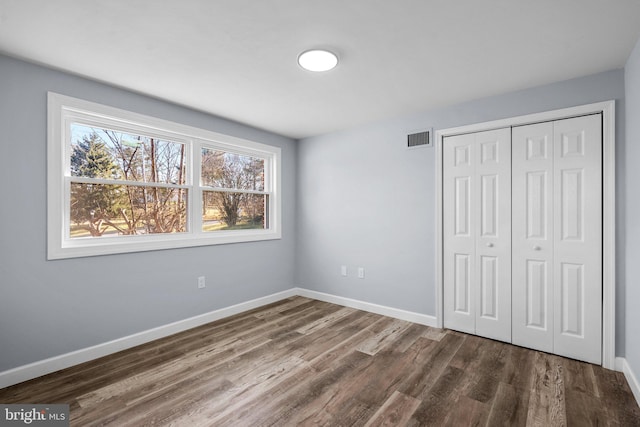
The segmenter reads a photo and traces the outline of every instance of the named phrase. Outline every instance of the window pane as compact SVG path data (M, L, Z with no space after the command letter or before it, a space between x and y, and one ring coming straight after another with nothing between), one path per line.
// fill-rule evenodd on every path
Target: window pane
M150 137L72 123L71 128L71 175L80 177L125 180L151 183L155 182L183 185L186 180L186 153L184 144Z
M242 229L264 229L268 228L268 195L233 192L225 192L205 191L203 194L203 210L202 214L203 220L203 231L235 230Z
M71 183L70 216L70 228L69 232L71 238L127 235L136 235L186 232L187 205L187 190L183 189L97 184Z
M243 190L247 190L264 191L265 186L264 181L265 174L264 169L264 159L242 155L212 149L202 148L202 169L201 177L202 185L223 188Z

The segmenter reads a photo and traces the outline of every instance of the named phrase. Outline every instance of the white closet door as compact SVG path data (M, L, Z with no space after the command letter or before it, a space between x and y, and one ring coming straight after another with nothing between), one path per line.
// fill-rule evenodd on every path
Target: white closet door
M602 154L601 115L587 116L513 128L513 206L512 210L513 220L513 343L597 364L601 364L602 297Z
M554 299L553 284L553 242L554 238L553 225L553 175L554 171L553 164L554 149L553 138L553 122L516 127L513 128L512 157L513 161L512 184L513 223L512 236L513 260L513 284L512 288L513 302L513 344L548 352L553 352Z
M473 194L477 193L475 173L476 153L475 138L473 134L447 137L443 143L443 206L444 228L443 232L444 304L444 327L475 334L475 289L477 281L475 275L475 222L471 214L476 210L472 208Z
M444 323L445 327L505 341L511 341L511 305L510 180L510 128L492 131L449 137L443 142L444 259Z
M600 115L592 115L554 122L554 264L554 353L597 364L601 364L602 283L602 128Z
M476 262L475 276L477 280L476 305L476 334L494 339L511 342L511 129L507 128L493 131L483 132L475 134L476 152L476 176L477 186L474 194L475 198L473 217L476 232Z

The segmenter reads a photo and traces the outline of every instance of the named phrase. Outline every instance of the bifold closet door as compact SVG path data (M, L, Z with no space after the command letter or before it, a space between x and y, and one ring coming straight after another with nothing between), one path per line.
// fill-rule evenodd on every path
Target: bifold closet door
M444 259L444 323L445 327L504 341L511 342L511 208L510 204L511 188L511 132L508 128L491 131L448 137L443 141L443 177Z
M602 299L602 128L600 115L592 115L513 128L513 289L513 343L597 364L601 364Z
M512 158L513 162L512 184L514 213L512 219L512 255L513 343L519 345L547 352L553 352L554 321L553 256L554 225L553 216L554 201L553 122L546 122L537 124L517 127L513 128Z

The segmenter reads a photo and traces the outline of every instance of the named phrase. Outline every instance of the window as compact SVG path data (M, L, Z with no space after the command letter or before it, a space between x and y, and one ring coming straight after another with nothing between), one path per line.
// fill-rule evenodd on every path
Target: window
M48 187L48 259L54 259L171 248L276 239L281 238L280 201L279 195L280 148L215 133L80 100L49 92Z

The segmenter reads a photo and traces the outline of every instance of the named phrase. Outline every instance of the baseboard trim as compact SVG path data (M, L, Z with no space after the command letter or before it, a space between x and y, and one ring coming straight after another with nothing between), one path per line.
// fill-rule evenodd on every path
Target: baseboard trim
M0 373L0 389L63 369L89 361L181 332L218 320L294 296L300 296L336 304L437 328L437 317L394 308L316 291L296 287L288 290L234 305L144 331L121 338L100 344L11 369ZM640 405L640 381L624 357L616 357L615 362L615 369L624 373L626 379L636 400Z
M297 294L301 296L332 303L365 311L374 313L398 319L433 327L437 327L436 317L409 311L394 308L334 295L310 290L302 288L296 288Z
M617 357L615 361L616 366L616 370L623 372L635 398L636 402L640 405L640 382L625 358Z
M4 388L18 383L32 379L63 369L105 356L155 340L162 338L246 311L294 296L298 295L297 289L293 288L288 290L234 305L182 320L93 346L14 368L0 373L0 388Z
M200 326L218 320L294 296L301 296L370 312L428 326L437 327L436 317L380 305L310 290L296 287L288 290L220 309L117 339L68 353L14 368L0 373L0 389L39 377L60 370L105 356Z

